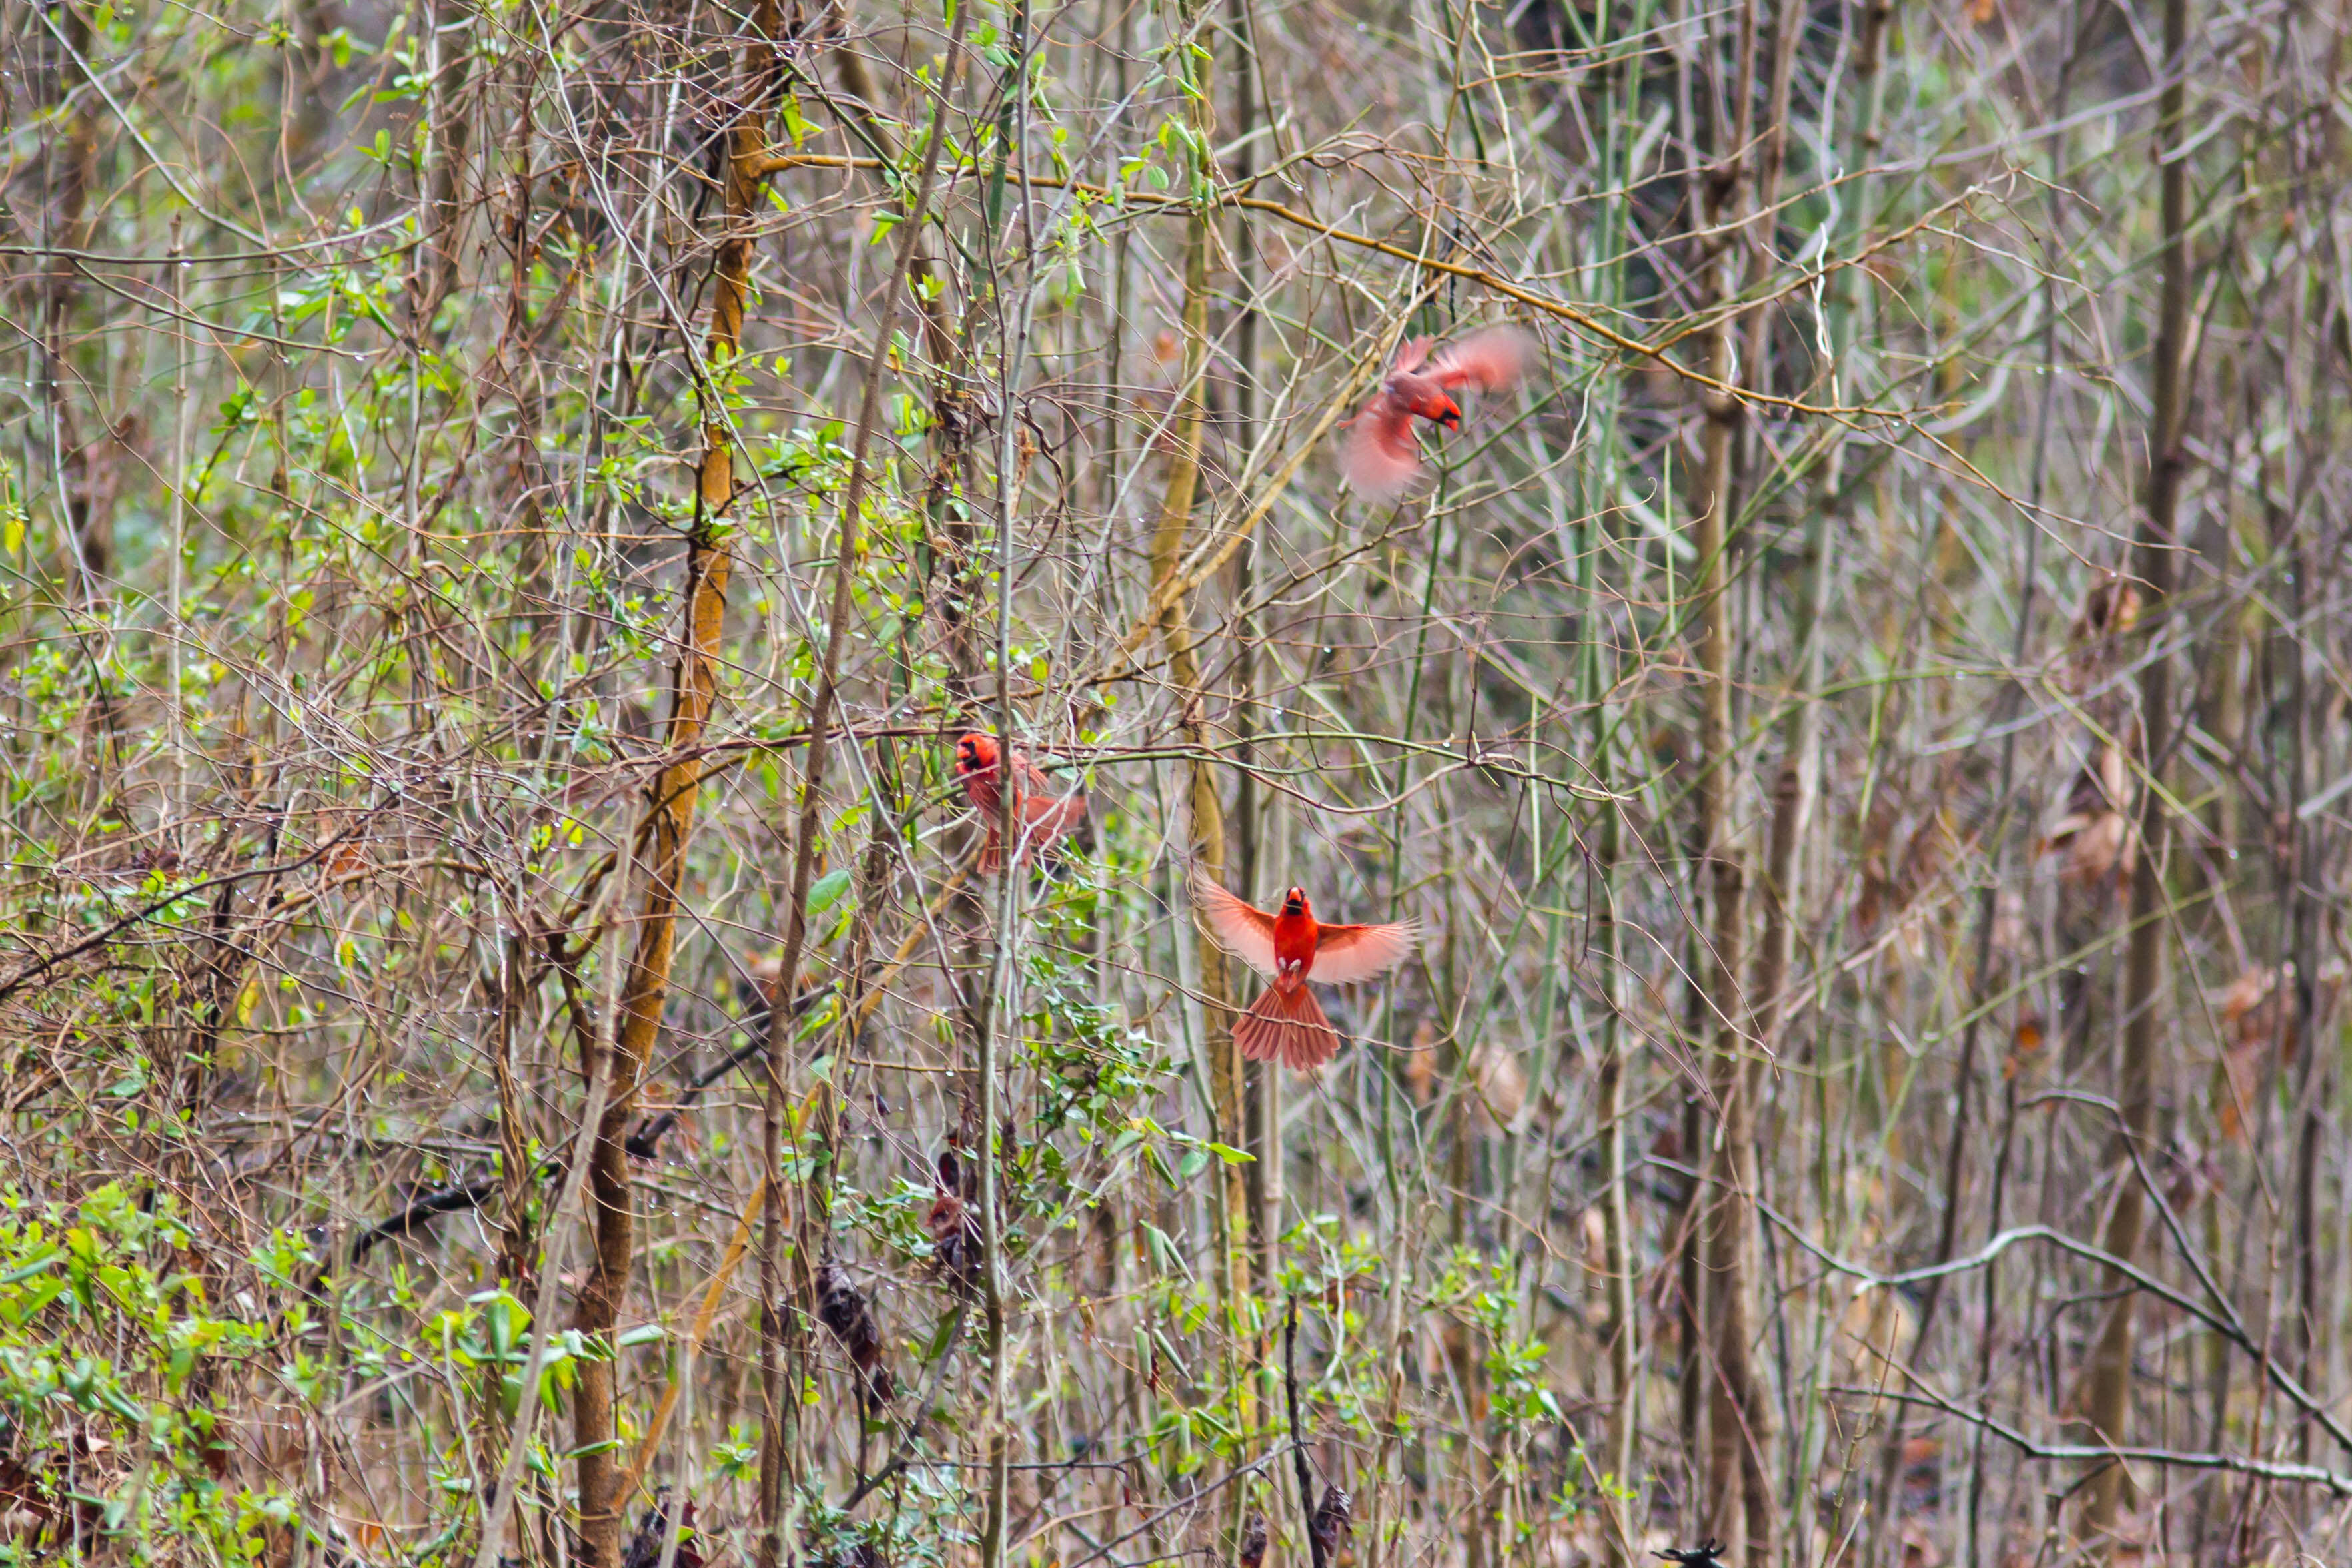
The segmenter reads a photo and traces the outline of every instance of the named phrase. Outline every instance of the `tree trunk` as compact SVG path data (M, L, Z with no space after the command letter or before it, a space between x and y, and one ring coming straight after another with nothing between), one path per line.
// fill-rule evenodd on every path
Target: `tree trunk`
M698 750L715 699L719 653L730 560L719 508L732 493L723 426L714 426L703 462L698 523L688 543L686 582L687 637L677 663L664 750L677 759L657 775L650 793L646 883L614 1040L608 1095L591 1149L589 1172L593 1254L575 1310L573 1327L609 1346L629 1277L634 1236L625 1141L635 1114L635 1091L658 1035L675 949L675 918L703 763ZM621 1543L618 1452L614 1447L615 1362L591 1357L581 1362L574 1407L574 1444L579 1450L580 1528L585 1562L593 1568L619 1568Z
M1198 207L1187 215L1181 374L1171 435L1174 450L1150 550L1154 598L1177 580L1199 484L1205 417L1203 382L1208 357L1209 258L1213 237L1210 211ZM1170 680L1182 706L1181 730L1189 754L1187 768L1192 849L1198 872L1221 883L1224 879L1225 823L1202 705L1201 672L1185 606L1180 599L1167 607L1159 629L1168 652ZM1197 937L1206 1017L1212 1033L1207 1044L1218 1140L1238 1147L1246 1144L1244 1066L1228 1023L1236 1004L1223 951L1203 933ZM1250 1292L1251 1207L1246 1176L1239 1166L1220 1161L1218 1174L1224 1286L1229 1303L1238 1304ZM1192 53L1192 116L1201 148L1207 148L1213 122L1210 56ZM1179 36L1187 36L1201 24L1198 10L1188 10L1178 25ZM1196 176L1213 173L1202 152L1195 150Z
M2189 0L2165 0L2166 73L2153 151L2160 165L2161 295L2154 355L2147 511L2135 546L2136 566L2146 599L2140 624L2159 639L2171 633L2163 613L2177 580L2177 509L2186 457L2183 442L2189 271L2187 170L2183 156L2169 156L2186 130L2186 84L2180 74L2189 49ZM2172 667L2168 656L2148 658L2139 678L2143 754L2150 777L2140 788L2137 828L2139 842L2130 886L2123 1049L2118 1091L2123 1138L2144 1150L2154 1129L2168 923L2164 865L2168 821L2162 793L2156 788L2171 746ZM2118 1295L2110 1306L2091 1357L2084 1415L2091 1442L2127 1443L2136 1324L2135 1295ZM2145 1195L2126 1149L2117 1196L2103 1241L2104 1250L2123 1260L2136 1260L2144 1227ZM2121 1463L2111 1463L2089 1483L2083 1516L2084 1533L2105 1549L2126 1500L2128 1474Z
M696 522L688 542L685 588L686 639L677 662L664 750L673 759L656 778L649 797L646 889L614 1040L608 1094L589 1159L593 1259L575 1309L574 1327L609 1344L626 1288L634 1246L625 1141L635 1116L636 1087L657 1040L675 950L675 918L704 764L699 747L714 704L731 558L729 538L734 484L730 431L715 386L707 391ZM763 177L754 172L765 150L763 102L772 70L772 51L761 42L745 50L741 77L744 99L730 134L730 169L705 361L719 373L739 350L749 281L751 241L743 231ZM574 1402L581 1537L588 1568L620 1568L625 1499L617 1496L621 1457L615 1440L614 1359L583 1359ZM755 25L761 38L772 36L776 18L772 4L761 5Z
M80 269L73 261L52 256L42 262L42 377L49 410L47 439L72 552L66 567L73 581L69 597L94 612L109 599L116 570L111 500L114 485L100 465L112 463L106 434L84 441L68 386L82 380L72 365L71 323L79 291ZM93 92L69 92L59 105L66 126L64 135L47 151L51 163L44 215L53 245L75 250L88 246L93 224L88 214L89 197L99 180L99 120ZM65 40L86 62L92 46L89 23L80 7L60 7ZM59 82L90 83L81 72L60 66Z
M1234 716L1237 768L1234 839L1237 861L1237 891L1245 898L1260 897L1261 821L1253 742L1257 724L1257 632L1249 611L1256 551L1254 544L1243 547L1234 558L1234 599L1237 637ZM1244 1167L1256 1262L1263 1278L1272 1281L1279 1265L1281 1222L1280 1068L1274 1062L1244 1063L1244 1112L1251 1164ZM1239 311L1234 332L1234 443L1245 455L1257 440L1258 315L1254 297L1258 285L1250 214L1237 214L1232 244ZM1231 176L1236 188L1245 188L1255 174L1255 149L1251 138L1258 124L1257 82L1250 0L1231 0L1229 21L1234 45L1234 136L1238 143Z
M1755 1100L1760 1082L1758 1056L1748 1036L1748 1006L1743 988L1746 864L1729 817L1738 772L1731 715L1734 629L1730 567L1734 455L1741 414L1736 395L1710 389L1701 399L1706 416L1701 479L1693 495L1703 692L1697 768L1697 839L1711 904L1706 968L1709 1092L1718 1121L1706 1161L1706 1189L1698 1235L1706 1411L1704 1518L1707 1534L1726 1541L1737 1561L1769 1561L1771 1500L1762 1479L1769 1416L1752 1364L1756 1179ZM1756 71L1756 0L1739 6L1729 121L1715 126L1717 163L1706 174L1704 311L1718 311L1736 297L1750 174L1747 163ZM1731 324L1718 318L1705 330L1703 364L1714 382L1728 385L1736 376Z

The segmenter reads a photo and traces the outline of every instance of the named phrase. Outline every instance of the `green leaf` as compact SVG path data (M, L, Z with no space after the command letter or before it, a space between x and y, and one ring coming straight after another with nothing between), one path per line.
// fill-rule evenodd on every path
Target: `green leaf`
M53 1248L36 1259L0 1277L0 1286L15 1284L45 1271L65 1256L63 1249Z
M849 886L852 874L845 869L835 869L820 877L810 889L805 904L805 912L811 918L822 914L831 907Z

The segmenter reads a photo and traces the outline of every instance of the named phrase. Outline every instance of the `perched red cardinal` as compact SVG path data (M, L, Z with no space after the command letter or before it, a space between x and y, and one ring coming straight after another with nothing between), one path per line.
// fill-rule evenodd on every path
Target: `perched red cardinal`
M1265 914L1204 877L1194 879L1194 899L1213 937L1222 946L1271 978L1272 982L1234 1028L1234 1037L1246 1060L1279 1060L1293 1070L1307 1071L1332 1058L1340 1040L1307 984L1309 977L1327 984L1342 984L1369 978L1393 967L1410 952L1419 934L1411 921L1382 925L1329 925L1318 923L1303 888L1289 887L1279 914Z
M1011 752L1011 770L1013 780L1013 825L1020 842L1020 863L1024 864L1076 830L1087 814L1087 798L1075 781L1062 790L1020 750ZM978 869L982 875L994 873L1001 865L1002 852L999 832L1003 749L994 736L974 731L959 738L953 768L986 828L986 840Z
M1505 325L1482 329L1433 350L1431 338L1414 338L1402 345L1381 389L1355 418L1341 460L1342 474L1358 491L1372 497L1390 497L1407 487L1421 470L1414 418L1429 419L1453 431L1460 426L1463 413L1450 392L1465 385L1485 392L1510 386L1520 377L1533 354L1534 341L1518 329Z

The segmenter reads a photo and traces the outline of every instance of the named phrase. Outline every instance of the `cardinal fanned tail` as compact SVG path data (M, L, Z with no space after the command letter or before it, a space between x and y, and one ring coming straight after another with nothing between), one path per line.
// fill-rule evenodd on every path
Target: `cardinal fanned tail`
M1339 1038L1310 990L1302 985L1286 993L1280 987L1268 987L1234 1028L1234 1037L1246 1061L1277 1061L1296 1071L1308 1071L1329 1060L1339 1051Z

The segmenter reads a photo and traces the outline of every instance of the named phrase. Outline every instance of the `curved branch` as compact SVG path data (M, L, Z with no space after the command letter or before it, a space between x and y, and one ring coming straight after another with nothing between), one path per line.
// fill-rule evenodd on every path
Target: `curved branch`
M1759 1202L1759 1210L1831 1270L1884 1288L1899 1288L1981 1268L2012 1246L2025 1241L2042 1240L2083 1260L2099 1265L2196 1318L2252 1357L2275 1388L2307 1416L2322 1427L2347 1454L2352 1454L2352 1434L2273 1356L2255 1344L2231 1315L2223 1316L2167 1285L2130 1261L2051 1228L2038 1225L2013 1228L1996 1234L1975 1252L1943 1262L1897 1273L1883 1273L1830 1253L1769 1205ZM2105 1455L2107 1448L2086 1449L2086 1453Z

